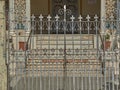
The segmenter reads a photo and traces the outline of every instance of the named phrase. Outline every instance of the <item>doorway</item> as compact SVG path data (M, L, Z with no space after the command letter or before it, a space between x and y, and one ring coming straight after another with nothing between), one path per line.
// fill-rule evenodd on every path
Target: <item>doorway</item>
M38 15L42 14L46 16L46 15L51 14L52 16L56 16L54 15L58 14L59 9L64 8L62 7L66 4L67 5L67 9L69 9L73 12L71 14L75 16L75 17L79 16L80 13L84 18L85 16L89 14L90 16L94 16L96 13L99 17L100 16L101 8L101 0L31 0L31 14Z

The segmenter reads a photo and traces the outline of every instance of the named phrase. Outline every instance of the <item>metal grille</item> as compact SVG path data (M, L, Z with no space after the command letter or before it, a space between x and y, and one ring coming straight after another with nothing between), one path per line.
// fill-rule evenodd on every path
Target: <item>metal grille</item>
M99 21L96 15L92 18L88 15L84 21L80 15L77 20L73 15L68 22L65 18L66 16L66 8L64 8L64 20L60 20L58 16L52 18L49 14L48 17L43 17L41 14L38 19L34 16L31 17L31 31L29 34L25 31L19 30L15 30L14 35L9 31L8 55L9 73L8 77L9 81L8 85L11 90L119 90L119 65L120 55L119 50L120 40L119 33L117 33L119 29L119 21L114 19L112 16L109 20L101 19L103 20Z

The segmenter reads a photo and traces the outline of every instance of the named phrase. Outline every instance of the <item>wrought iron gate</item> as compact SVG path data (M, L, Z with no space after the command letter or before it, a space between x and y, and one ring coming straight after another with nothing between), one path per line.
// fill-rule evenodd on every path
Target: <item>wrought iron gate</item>
M119 90L119 70L120 50L119 52L120 44L120 34L118 33L119 27L119 20L116 20L112 17L110 17L110 20L102 20L100 21L96 15L92 19L89 15L84 19L80 16L76 19L73 15L68 22L65 18L61 21L58 15L52 18L49 14L48 17L43 17L41 14L38 18L33 15L31 18L31 30L29 34L24 30L18 30L18 23L14 21L15 29L16 29L12 35L10 30L8 33L8 63L9 67L8 68L9 72L8 79L9 80L8 87L9 90ZM66 17L66 7L64 13L64 17ZM23 25L26 25L25 21ZM23 28L26 29L26 27Z

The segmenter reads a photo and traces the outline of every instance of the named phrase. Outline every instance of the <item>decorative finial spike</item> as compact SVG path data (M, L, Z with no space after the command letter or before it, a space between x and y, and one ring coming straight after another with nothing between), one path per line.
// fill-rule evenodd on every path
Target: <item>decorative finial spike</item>
M66 5L64 5L64 9L66 9Z
M98 21L98 16L96 14L94 17L95 21Z
M47 18L49 22L51 18L52 18L49 14L47 17Z
M88 22L89 20L90 22L90 16L88 14L86 18Z
M74 21L75 17L73 15L69 18L73 21Z
M35 17L33 13L31 17L32 21L36 20L35 19Z
M39 17L40 21L42 21L43 17L41 13Z
M81 21L82 21L83 18L80 14L78 18L80 22Z
M55 17L56 21L58 21L60 17L57 15Z

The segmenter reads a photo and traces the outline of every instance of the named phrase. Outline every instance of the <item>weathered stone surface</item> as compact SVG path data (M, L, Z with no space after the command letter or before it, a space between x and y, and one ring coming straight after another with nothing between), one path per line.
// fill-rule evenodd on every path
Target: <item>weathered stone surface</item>
M116 0L106 0L106 18L108 18L113 15L114 17L115 9L115 4Z
M4 6L4 4L5 6L4 1L0 1L0 90L6 90L6 85L7 87L6 82L7 78L5 77L7 76L6 71L5 61L4 54L5 51L4 46L4 42L5 38L4 40L5 36L5 19Z

